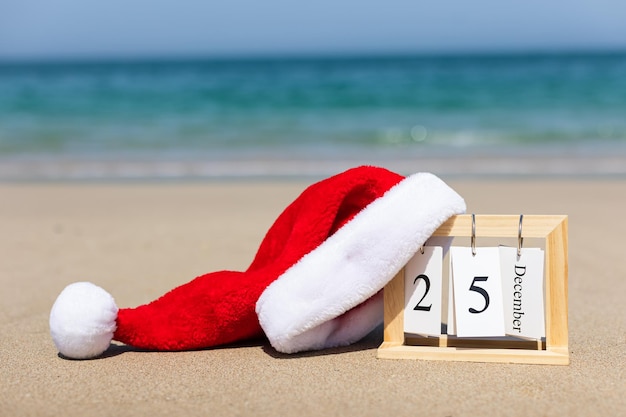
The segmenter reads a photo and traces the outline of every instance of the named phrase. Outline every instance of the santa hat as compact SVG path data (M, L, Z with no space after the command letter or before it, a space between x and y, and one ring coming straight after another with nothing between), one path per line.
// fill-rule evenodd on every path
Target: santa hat
M245 272L225 271L209 273L178 287L151 303L134 308L118 309L111 295L101 288L86 282L71 284L63 290L52 307L49 323L53 340L61 355L71 358L90 358L103 354L113 339L138 348L156 350L186 350L212 347L260 336L264 332L276 350L288 353L350 344L364 337L382 321L382 288L408 261L440 225L453 215L465 212L464 199L433 174L421 173L405 177L378 167L358 167L311 185L279 216L264 238L252 263Z

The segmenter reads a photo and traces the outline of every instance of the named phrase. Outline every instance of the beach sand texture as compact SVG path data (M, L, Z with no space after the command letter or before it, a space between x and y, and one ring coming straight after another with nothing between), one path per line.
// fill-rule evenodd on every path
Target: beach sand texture
M145 303L200 274L220 269L245 270L264 234L278 214L309 182L305 180L155 183L0 183L0 370L0 416L80 415L85 416L201 415L408 416L544 415L549 416L626 415L626 316L623 302L626 289L625 235L626 180L536 179L452 179L448 182L467 200L468 212L487 214L569 214L569 366L514 365L427 361L376 360L376 350L383 337L380 329L358 344L345 348L289 356L276 353L263 339L222 348L174 353L132 351L122 346L113 346L101 360L71 361L59 358L48 332L48 313L57 295L69 282L90 280L111 292L119 306L128 307Z

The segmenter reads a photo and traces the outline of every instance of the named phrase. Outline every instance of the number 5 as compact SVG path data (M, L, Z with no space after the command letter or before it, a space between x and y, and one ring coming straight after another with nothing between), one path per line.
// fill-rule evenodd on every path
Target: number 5
M484 297L485 301L485 306L481 310L477 310L473 308L469 307L469 312L474 314L478 314L484 312L488 308L490 301L489 295L485 289L481 287L474 285L475 282L483 282L487 281L488 277L486 276L476 276L473 280L471 285L469 289L470 291L474 291L480 294Z

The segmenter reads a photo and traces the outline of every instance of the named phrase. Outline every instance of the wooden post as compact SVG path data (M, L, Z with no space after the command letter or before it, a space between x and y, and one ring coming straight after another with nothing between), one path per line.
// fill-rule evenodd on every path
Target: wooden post
M384 293L384 340L383 345L387 347L396 346L404 345L404 319L403 315L404 309L404 287L405 269L403 268L389 283L385 288Z

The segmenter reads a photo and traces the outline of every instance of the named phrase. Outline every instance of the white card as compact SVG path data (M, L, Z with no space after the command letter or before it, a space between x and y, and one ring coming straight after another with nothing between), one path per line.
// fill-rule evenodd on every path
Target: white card
M480 247L475 249L477 254L473 255L470 247L452 247L450 251L452 262L456 326L456 332L459 337L496 337L505 335L500 265L499 256L499 248Z
M418 252L407 264L405 268L405 298L404 321L404 331L408 333L428 335L441 335L441 308L443 251L442 247L423 247L424 253Z
M539 248L523 248L519 260L517 256L517 248L511 247L500 247L500 254L503 294L505 328L508 335L538 339L545 337L544 289L544 251Z
M449 260L448 288L448 303L447 326L447 335L456 335L456 329L455 314L456 316L455 307L454 295L453 284L453 276L454 272L452 266L452 258L450 255Z

